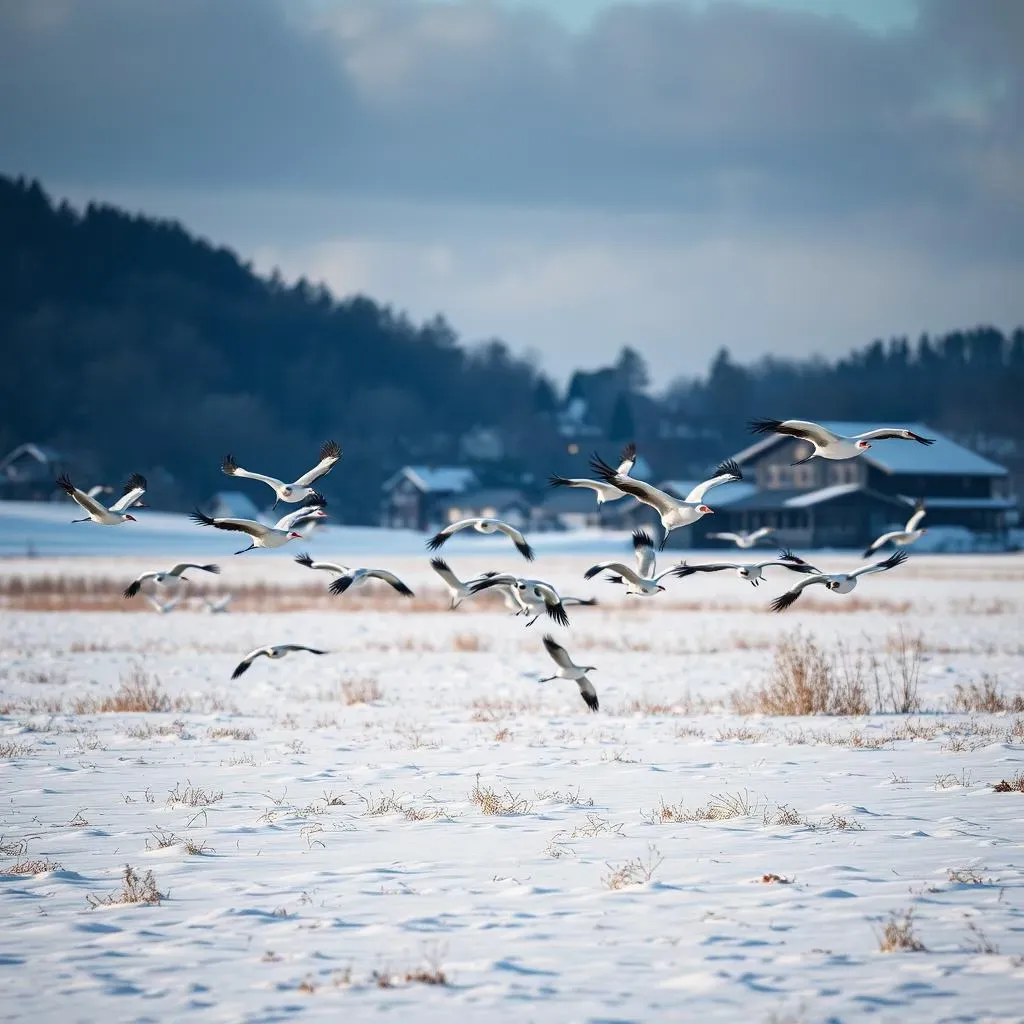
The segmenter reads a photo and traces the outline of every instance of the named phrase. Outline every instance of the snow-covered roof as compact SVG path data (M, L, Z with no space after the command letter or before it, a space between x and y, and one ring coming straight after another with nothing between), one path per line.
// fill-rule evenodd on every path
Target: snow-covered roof
M24 456L28 456L43 465L63 462L63 456L53 448L28 442L18 446L0 460L0 474Z
M797 495L788 499L784 503L785 507L798 508L811 506L850 494L855 493L862 490L862 485L858 483L848 483L846 484L833 485Z
M424 493L459 493L477 485L476 477L472 469L455 466L405 466L384 483L383 488L390 491L400 479L405 478Z
M719 485L709 491L706 496L707 503L712 507L728 505L748 497L757 491L756 485L751 482L743 481L733 481ZM698 480L666 480L656 486L660 489L684 500L688 493L702 481Z
M1003 476L1008 473L1005 468L960 445L923 423L909 423L842 421L823 421L821 425L838 434L850 436L887 426L907 427L916 434L935 439L930 447L899 439L873 440L870 448L861 458L889 474ZM773 434L756 442L732 457L741 464L783 440L793 440L786 435Z
M239 518L259 520L259 510L250 497L241 491L221 491L214 494L209 502L210 514L222 518Z

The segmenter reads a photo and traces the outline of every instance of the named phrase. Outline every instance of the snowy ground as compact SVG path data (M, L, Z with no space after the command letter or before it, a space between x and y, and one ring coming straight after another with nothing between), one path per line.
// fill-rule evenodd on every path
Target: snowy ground
M360 1019L388 1011L394 1020L626 1021L1021 1020L1024 966L1024 794L992 789L1024 769L1024 715L949 713L954 687L994 678L1006 696L1024 693L1024 562L1012 556L915 557L903 569L866 581L850 599L827 596L777 617L764 609L784 583L778 576L757 590L726 574L677 582L659 598L622 606L609 584L581 581L590 558L552 540L537 561L537 575L608 602L571 612L571 629L554 631L578 660L595 663L601 713L589 715L571 683L537 683L552 667L540 643L544 622L528 628L494 608L408 611L396 595L367 610L245 611L222 615L0 610L0 993L0 1019L50 1021ZM728 694L766 681L779 637L800 626L823 646L880 651L898 628L922 638L921 713L856 718L736 716ZM232 559L233 539L202 534L188 553L182 530L168 526L168 542L125 540L124 557L4 559L0 579L68 573L120 589L135 572L164 562L154 551L219 558L226 582L259 579L308 587L312 574L277 554ZM418 590L431 585L419 537L385 541L342 531L314 538L316 555L358 553L401 571ZM143 676L176 706L165 712L99 712L123 681ZM308 643L333 653L258 662L237 682L228 677L241 654L268 640ZM467 541L449 553L456 571L525 566L510 548ZM120 888L125 864L154 876L161 904L90 906ZM909 910L922 951L880 952L886 921ZM694 812L719 800L718 818L662 822L661 805ZM476 786L513 814L491 814L470 796ZM639 859L644 871L613 889L615 871ZM31 859L60 864L35 875L10 870ZM72 544L56 523L48 543ZM92 532L107 546L122 529ZM620 542L590 539L595 551ZM448 984L426 983L438 969Z

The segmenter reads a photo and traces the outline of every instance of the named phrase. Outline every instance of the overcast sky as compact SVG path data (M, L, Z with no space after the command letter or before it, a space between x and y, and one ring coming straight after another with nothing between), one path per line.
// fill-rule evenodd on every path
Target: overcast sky
M628 343L646 354L658 385L677 374L699 372L721 344L738 355L837 353L876 337L992 322L1006 329L1024 322L1024 7L1019 0L151 0L0 0L0 170L40 177L52 193L81 201L95 196L180 220L269 270L326 281L339 296L361 290L423 319L441 311L467 340L501 336L518 350L534 350L552 374L601 363Z

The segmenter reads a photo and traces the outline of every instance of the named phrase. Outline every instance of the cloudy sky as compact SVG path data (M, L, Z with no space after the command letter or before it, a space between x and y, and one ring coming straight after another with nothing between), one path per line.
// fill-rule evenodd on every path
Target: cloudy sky
M0 171L39 176L53 193L81 201L95 196L171 217L255 260L257 267L326 281L339 296L362 290L421 319L441 311L468 340L499 336L520 350L533 350L555 376L610 358L625 343L644 351L658 381L701 370L714 350L725 344L737 355L837 353L876 337L989 322L1008 329L1024 319L1024 3L1017 0L148 0L0 0Z

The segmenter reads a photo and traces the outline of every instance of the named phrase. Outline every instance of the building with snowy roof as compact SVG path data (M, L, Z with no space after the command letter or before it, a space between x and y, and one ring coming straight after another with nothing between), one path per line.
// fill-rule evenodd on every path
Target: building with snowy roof
M381 523L382 527L424 530L447 523L446 506L451 504L450 499L480 487L475 473L470 468L455 466L437 466L407 465L391 476L382 486L385 496L382 504Z
M693 527L689 543L703 544L708 533L750 531L766 525L774 530L770 542L793 547L863 547L887 530L902 527L919 499L927 509L924 527L964 527L989 546L1003 545L1017 505L1006 468L957 443L922 423L904 424L916 433L936 440L930 447L898 439L875 440L864 455L839 462L817 458L796 467L792 463L808 454L809 444L801 440L773 433L732 456L743 468L745 488L726 485L709 493L708 502L716 511ZM829 421L821 425L847 437L890 424L870 422Z

